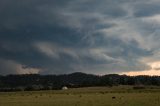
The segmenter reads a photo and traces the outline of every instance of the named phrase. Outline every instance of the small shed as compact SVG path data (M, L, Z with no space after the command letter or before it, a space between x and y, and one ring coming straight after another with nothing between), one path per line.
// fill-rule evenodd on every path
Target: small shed
M64 87L63 85L62 90L67 90L68 89L65 85Z

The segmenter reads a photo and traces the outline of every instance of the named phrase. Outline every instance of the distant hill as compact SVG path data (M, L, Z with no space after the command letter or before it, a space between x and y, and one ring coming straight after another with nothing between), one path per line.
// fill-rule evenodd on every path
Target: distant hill
M126 85L153 85L160 86L160 76L130 76L114 74L105 75L101 76L89 74L82 73L80 72L75 72L77 73L58 75L46 75L32 74L18 75L14 75L0 76L0 91L10 91L29 90L41 90L56 89L60 89L64 86L66 86L70 88L84 87L101 86L107 86Z

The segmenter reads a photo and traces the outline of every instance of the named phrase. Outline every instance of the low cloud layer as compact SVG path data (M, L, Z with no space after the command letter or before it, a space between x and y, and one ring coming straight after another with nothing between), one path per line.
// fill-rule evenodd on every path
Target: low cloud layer
M13 1L7 0L1 0L0 3L0 73L4 75L9 74L23 74L28 73L51 74L58 74L76 72L82 72L98 74L119 73L135 72L139 71L150 70L152 67L147 63L160 61L160 45L159 41L160 39L159 33L160 23L160 5L159 7L160 1L156 0L120 0L116 1L106 0L96 1L98 0L55 0L51 1L49 0L17 0Z

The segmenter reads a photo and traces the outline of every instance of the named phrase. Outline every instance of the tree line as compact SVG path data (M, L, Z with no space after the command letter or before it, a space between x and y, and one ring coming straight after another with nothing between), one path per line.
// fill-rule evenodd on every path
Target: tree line
M76 73L60 75L44 75L34 74L18 75L14 75L0 76L0 91L21 91L40 90L53 90L60 89L64 86L66 86L69 88L87 87L98 86L109 86L128 85L151 85L160 86L160 76L147 76L143 75L139 76L132 76L113 74L105 75L101 76L89 74L82 73L80 72L76 72Z

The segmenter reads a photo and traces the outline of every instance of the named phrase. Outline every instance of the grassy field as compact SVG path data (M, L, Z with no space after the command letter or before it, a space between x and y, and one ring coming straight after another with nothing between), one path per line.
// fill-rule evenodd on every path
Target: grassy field
M67 90L51 91L44 91L24 92L14 92L4 93L0 93L0 106L160 106L160 88L158 87L149 87L145 89L137 90L132 89L132 87L126 86L121 86L117 87L113 87L111 88L105 87L99 87L85 88L71 89Z

